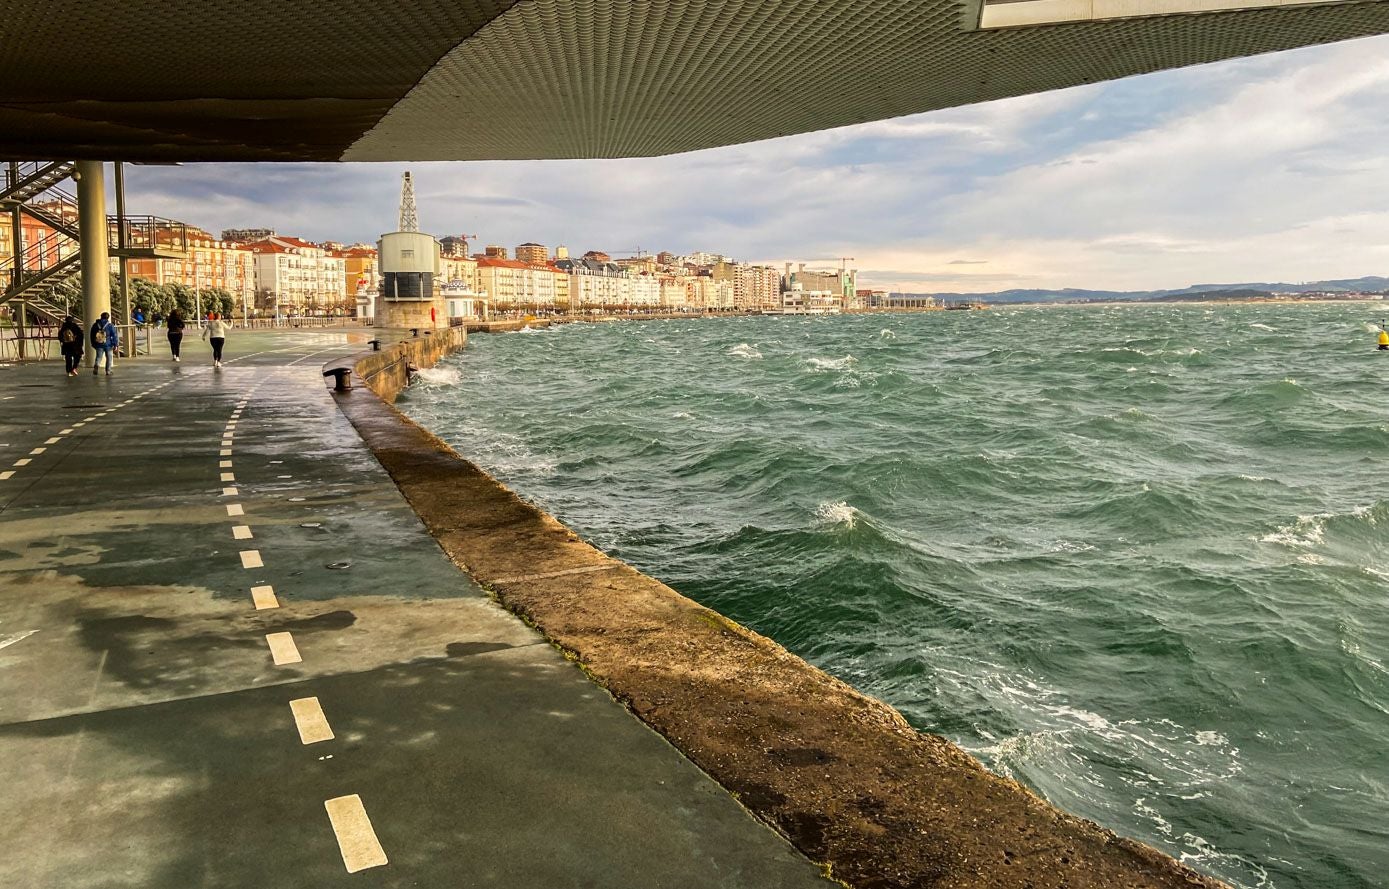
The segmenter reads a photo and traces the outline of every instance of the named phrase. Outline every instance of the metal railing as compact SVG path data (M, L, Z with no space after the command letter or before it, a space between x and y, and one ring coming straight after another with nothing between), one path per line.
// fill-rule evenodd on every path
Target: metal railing
M149 215L123 217L123 227L116 216L108 216L109 244L112 249L144 249L183 253L188 251L187 225L180 221Z

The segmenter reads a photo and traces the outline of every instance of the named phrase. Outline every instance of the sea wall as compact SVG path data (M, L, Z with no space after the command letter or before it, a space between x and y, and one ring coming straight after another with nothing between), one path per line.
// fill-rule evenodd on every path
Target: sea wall
M382 330L376 335L381 343L380 351L364 352L346 359L359 383L364 384L382 400L388 403L393 402L398 393L409 384L408 368L412 366L419 368L432 367L440 358L466 344L467 332L462 326L425 332L413 337L409 331Z
M699 604L586 543L564 525L524 500L385 402L404 385L394 368L406 358L425 368L464 341L410 342L361 356L357 371L372 387L334 394L339 405L449 557L510 610L532 624L600 685L836 879L849 886L882 889L953 887L1168 889L1224 886L1158 851L1051 806L1018 783L993 774L950 741L913 729L897 711L819 670L770 640Z

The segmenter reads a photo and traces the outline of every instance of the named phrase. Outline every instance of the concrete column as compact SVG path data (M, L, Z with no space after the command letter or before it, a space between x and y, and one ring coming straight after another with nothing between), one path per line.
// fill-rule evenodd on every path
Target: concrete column
M105 204L104 163L97 161L77 161L76 168L79 208L79 224L83 302L84 337L101 314L111 310L110 297L108 231ZM95 352L88 346L87 351L95 362Z

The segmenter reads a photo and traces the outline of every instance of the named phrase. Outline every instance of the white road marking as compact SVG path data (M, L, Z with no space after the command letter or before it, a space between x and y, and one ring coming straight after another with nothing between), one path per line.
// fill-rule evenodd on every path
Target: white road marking
M16 461L13 465L16 467L22 467L28 465L32 460L28 458L23 458Z
M225 482L234 482L235 478L234 473L226 472L220 473L220 481Z
M335 737L317 697L290 700L290 706L301 741L305 745L331 740Z
M291 634L287 632L270 633L265 636L275 665L284 665L303 662Z
M38 632L37 629L0 637L0 650L8 647Z
M219 456L227 457L232 455L232 450L229 448L224 448L219 451Z
M242 504L236 503L238 504L226 504L227 516L239 516L244 515L244 510Z
M238 540L251 539L253 536L250 527L245 525L237 525L232 528L234 539Z
M274 592L273 587L269 585L260 585L251 587L252 600L256 610L262 610L278 608L279 604Z
M46 447L36 447L30 451L30 456L39 455L46 451Z
M241 561L244 569L258 568L263 567L263 560L258 550L246 550L240 552Z
M231 460L219 460L219 468L229 469L233 467L233 464Z
M67 435L74 431L73 428L67 428L62 430L61 430L59 434L60 436Z
M388 860L377 838L360 797L355 794L324 801L348 874L387 864Z
M55 436L46 440L45 443L47 445L53 445L58 443L61 439Z
M15 475L15 470L8 470L6 471L0 472L0 480L7 480Z
M73 428L79 428L86 425L85 421L81 422L75 423Z
M222 487L222 496L237 496L238 492L237 487Z

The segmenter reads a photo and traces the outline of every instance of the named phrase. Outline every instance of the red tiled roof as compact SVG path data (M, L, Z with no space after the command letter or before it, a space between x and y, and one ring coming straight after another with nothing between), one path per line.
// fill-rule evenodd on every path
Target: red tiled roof
M475 260L480 268L494 267L502 267L518 269L529 269L541 271L558 271L551 263L547 262L543 264L525 262L514 260L505 260L483 256L479 256Z

